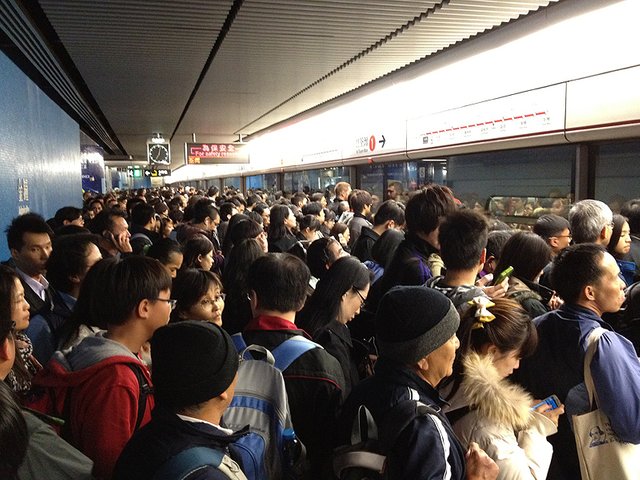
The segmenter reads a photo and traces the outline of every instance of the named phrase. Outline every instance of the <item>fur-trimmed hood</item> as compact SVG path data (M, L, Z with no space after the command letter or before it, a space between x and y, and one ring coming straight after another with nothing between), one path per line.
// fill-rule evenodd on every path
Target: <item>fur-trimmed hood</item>
M488 355L482 356L474 352L470 352L463 361L464 369L464 376L461 386L462 391L472 409L477 409L479 415L494 423L512 427L514 431L521 430L529 426L534 418L530 408L533 399L524 389L501 377L492 362L492 357Z

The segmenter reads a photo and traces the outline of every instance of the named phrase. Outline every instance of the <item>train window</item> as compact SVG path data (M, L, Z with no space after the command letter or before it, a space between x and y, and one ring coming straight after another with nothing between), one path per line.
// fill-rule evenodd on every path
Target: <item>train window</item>
M515 208L523 208L528 204L539 212L552 209L554 200L559 199L554 208L566 210L572 199L571 183L572 167L575 160L575 146L571 145L492 152L449 157L447 164L447 184L453 191L457 198L467 206L478 210L487 209L489 214L498 211L508 211ZM515 200L511 203L501 205L499 200L495 200L496 205L491 205L491 199L510 199L512 196ZM536 201L529 199L546 199Z
M278 173L271 173L269 174L255 175L246 177L246 189L249 190L249 189L254 190L259 189L268 193L274 193L278 188L278 179L277 181Z
M570 200L564 197L539 197L519 196L514 195L510 196L490 196L487 200L485 205L482 205L477 201L468 206L479 213L486 213L490 218L494 218L508 224L511 228L530 230L535 223L537 218L545 214L556 214L566 218L571 205Z
M619 213L622 204L628 200L640 197L637 180L640 175L640 141L599 145L595 171L595 197L608 204L615 213Z
M232 187L237 190L241 190L241 177L226 177L228 178L223 178L222 181L223 187Z
M283 188L294 192L298 191L303 192L311 192L331 190L336 183L343 181L350 182L350 176L348 167L331 167L329 168L308 170L289 173L285 173L284 177Z
M383 164L360 165L357 170L359 188L366 190L381 200L392 199L406 203L411 192L428 183L434 183L446 184L446 163L443 159L436 162L398 162Z

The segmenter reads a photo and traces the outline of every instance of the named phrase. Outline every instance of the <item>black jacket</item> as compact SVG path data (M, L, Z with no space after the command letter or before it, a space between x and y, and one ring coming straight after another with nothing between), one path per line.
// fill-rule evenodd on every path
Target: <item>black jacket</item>
M318 331L313 340L324 347L327 352L337 359L342 368L345 380L344 397L348 396L354 386L358 383L359 379L357 364L354 352L354 347L349 329L346 325L340 323L334 320Z
M360 235L352 248L351 255L358 257L362 263L368 260L373 260L371 253L373 246L380 236L371 228L363 225Z
M126 445L116 464L113 479L118 480L142 480L147 479L151 480L158 469L170 458L188 448L199 446L205 446L213 449L220 450L229 455L228 445L237 440L245 431L227 435L214 427L204 423L194 423L183 421L176 414L156 405L152 413L152 420L137 432ZM228 477L213 467L207 467L198 471L197 480L228 480Z

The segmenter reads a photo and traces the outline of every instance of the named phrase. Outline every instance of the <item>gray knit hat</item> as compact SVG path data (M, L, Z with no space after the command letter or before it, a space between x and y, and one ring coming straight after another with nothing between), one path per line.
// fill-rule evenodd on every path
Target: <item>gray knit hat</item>
M427 355L441 346L455 334L460 323L460 317L451 301L443 294L434 289L421 286L399 286L391 289L383 296L375 318L376 338L381 356L403 364L411 365L416 363Z

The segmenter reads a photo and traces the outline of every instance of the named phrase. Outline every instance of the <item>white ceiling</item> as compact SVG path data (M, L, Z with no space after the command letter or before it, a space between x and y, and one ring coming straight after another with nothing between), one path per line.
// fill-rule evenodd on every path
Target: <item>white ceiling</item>
M195 134L197 141L235 142L239 133L249 135L345 94L392 72L476 35L546 6L555 0L447 0L435 2L403 0L390 1L370 0L174 0L40 0L39 4L110 128L110 135L125 148L109 148L115 153L145 157L145 142L155 131L172 138L173 164L183 164L181 145Z

